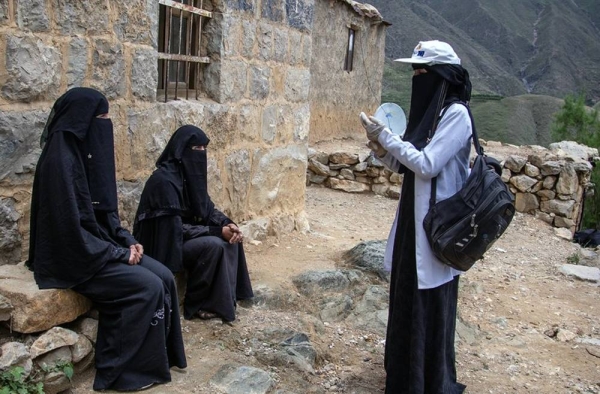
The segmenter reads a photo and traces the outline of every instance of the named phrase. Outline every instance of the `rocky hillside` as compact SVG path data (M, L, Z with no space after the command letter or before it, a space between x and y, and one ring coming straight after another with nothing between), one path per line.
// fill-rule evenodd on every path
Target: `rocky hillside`
M600 3L595 0L574 0L566 2L561 0L458 0L450 2L441 0L369 0L371 4L378 8L386 20L393 24L388 30L386 45L386 57L391 59L409 55L419 40L440 39L449 42L461 56L463 63L470 71L478 92L510 96L532 93L562 98L567 94L584 91L591 103L597 102L600 96L600 70L597 66L600 60Z

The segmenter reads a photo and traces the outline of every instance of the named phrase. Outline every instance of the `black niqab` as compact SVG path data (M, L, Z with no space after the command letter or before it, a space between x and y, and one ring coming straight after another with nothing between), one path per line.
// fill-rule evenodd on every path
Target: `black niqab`
M442 64L430 66L424 65L413 65L413 68L424 68L427 72L413 77L413 83L411 95L411 104L408 124L403 139L413 144L417 149L422 150L428 142L441 110L456 101L469 102L471 93L471 86L468 71L459 65Z
M195 217L198 222L203 222L210 218L215 206L208 193L207 180L207 155L206 150L196 150L191 148L195 146L207 146L210 140L200 128L191 125L187 125L179 128L172 136L163 152L157 161L157 167L165 173L175 177L179 174L179 179L174 179L170 182L176 186L183 201L179 201L184 216L190 215ZM159 207L164 208L175 205L174 201L159 202L150 200L149 204L140 204L155 209ZM149 199L162 198L169 194L155 192L156 196L150 196Z

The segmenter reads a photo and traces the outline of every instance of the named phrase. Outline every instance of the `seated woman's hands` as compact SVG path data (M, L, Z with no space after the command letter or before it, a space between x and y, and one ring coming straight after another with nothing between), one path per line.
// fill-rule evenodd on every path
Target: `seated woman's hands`
M235 224L231 223L223 227L222 232L222 236L225 240L231 244L237 243L241 243L243 240L243 235L240 229Z
M141 260L143 256L143 246L140 244L134 244L136 245L131 245L129 248L130 251L130 255L128 263L130 265L134 265L138 264Z

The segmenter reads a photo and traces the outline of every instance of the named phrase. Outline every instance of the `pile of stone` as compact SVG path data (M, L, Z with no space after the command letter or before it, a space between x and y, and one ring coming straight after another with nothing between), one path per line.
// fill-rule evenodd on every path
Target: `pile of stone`
M515 204L517 211L532 214L555 227L569 229L573 234L579 222L585 197L593 192L593 186L590 182L592 163L599 160L598 150L568 141L551 144L549 149L539 146L519 147L481 140L488 155L497 158L503 166L502 178L515 196ZM339 152L329 153L316 151L311 149L308 156L307 185L320 185L334 189L357 193L370 192L398 199L402 176L392 172L367 151L358 153ZM503 148L498 153L494 147Z
M358 153L336 152L330 154L309 149L308 158L307 185L322 185L329 188L356 193L369 192L394 198L398 198L402 179L400 175L389 170L377 159L367 151Z
M94 354L93 350L97 332L97 319L83 316L90 311L91 303L88 299L68 289L39 290L30 271L22 264L0 266L0 322L5 322L10 328L11 333L10 342L4 342L0 347L0 371L9 371L17 367L23 368L23 377L43 383L45 394L54 394L68 389L71 385L69 371L80 373L93 365Z

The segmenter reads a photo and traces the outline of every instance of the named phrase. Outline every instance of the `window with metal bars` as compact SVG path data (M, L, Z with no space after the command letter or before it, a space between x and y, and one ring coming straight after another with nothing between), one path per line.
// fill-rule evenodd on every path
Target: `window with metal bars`
M202 66L211 62L203 49L202 36L202 29L208 18L212 18L212 12L205 10L205 0L159 0L159 21L158 64L159 77L158 88L158 99L166 101L173 99L188 99L192 97L198 99L201 93L201 84Z
M344 70L349 72L353 70L353 58L354 52L355 36L356 30L352 28L349 28L348 34L348 38L346 54L344 65Z

